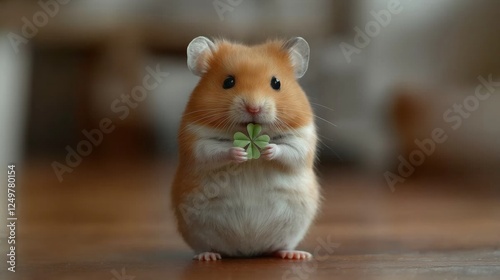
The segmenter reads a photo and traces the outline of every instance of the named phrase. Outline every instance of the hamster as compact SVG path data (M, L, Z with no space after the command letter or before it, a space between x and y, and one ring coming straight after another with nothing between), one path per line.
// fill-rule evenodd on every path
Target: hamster
M223 40L214 41L201 36L192 40L187 49L187 63L190 70L201 78L191 95L183 115L178 136L179 150L179 163L172 186L172 205L177 221L178 229L186 243L195 251L194 260L216 260L227 257L246 257L269 256L290 259L307 259L313 256L307 252L293 250L306 234L316 215L320 200L320 191L314 169L317 138L313 112L307 97L296 80L304 75L308 67L310 48L304 38L296 37L287 41L273 40L252 47ZM237 131L245 132L248 123L259 124L262 129L261 133L270 136L269 144L261 150L261 158L249 159L245 149L233 146L233 136Z

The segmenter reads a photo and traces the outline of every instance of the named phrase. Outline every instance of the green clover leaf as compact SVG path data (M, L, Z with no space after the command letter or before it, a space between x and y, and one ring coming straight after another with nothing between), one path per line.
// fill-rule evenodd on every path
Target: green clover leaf
M258 159L260 156L260 150L267 146L269 144L270 138L268 135L259 135L262 129L260 125L249 123L247 127L248 136L241 132L236 132L233 137L235 138L233 142L234 146L243 148L247 147L246 151L248 154L248 159Z

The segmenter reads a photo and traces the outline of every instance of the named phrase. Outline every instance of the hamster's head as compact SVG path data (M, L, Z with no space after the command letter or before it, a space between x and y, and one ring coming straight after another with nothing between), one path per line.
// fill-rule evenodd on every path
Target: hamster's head
M276 40L253 46L247 46L222 40L214 42L205 37L197 37L188 45L187 52L189 69L196 75L201 77L189 100L184 116L190 122L222 130L232 131L236 128L240 129L250 123L259 124L269 130L284 131L301 127L313 123L313 114L307 97L297 81L307 70L309 58L309 44L302 38L298 37L285 41Z

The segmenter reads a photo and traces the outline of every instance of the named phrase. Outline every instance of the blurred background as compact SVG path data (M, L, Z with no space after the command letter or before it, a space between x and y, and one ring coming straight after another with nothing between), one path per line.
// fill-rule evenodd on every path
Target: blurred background
M89 208L96 204L118 213L127 213L128 206L109 205L97 197L68 202L68 197L85 197L86 189L94 185L115 190L113 195L133 189L154 190L155 196L166 196L176 160L176 134L187 98L199 79L187 70L185 49L195 36L220 37L251 44L273 38L304 37L312 47L309 69L300 82L313 104L321 141L318 168L321 177L332 172L342 178L358 178L359 174L371 178L367 186L391 194L412 186L407 180L435 178L455 183L472 182L459 186L481 192L498 194L500 158L500 1L491 0L471 1L441 0L399 1L393 0L307 1L295 0L185 1L137 0L67 0L53 1L3 0L0 5L0 156L3 167L14 162L18 170L19 191L27 198L19 201L19 216L26 215L27 222L54 215L70 224L79 217L71 211L89 211L88 220L111 221ZM155 68L169 74L131 106L121 96L130 95ZM89 148L81 142L89 139L84 132L99 129L103 120L110 122L113 129ZM443 129L446 139L427 154L414 142L432 138L434 129ZM401 171L402 157L415 167L410 175ZM81 159L67 158L70 150L78 152L79 147L84 154ZM421 184L422 188L445 188L443 184ZM50 195L64 192L68 196L57 200ZM167 201L158 212L169 212ZM1 191L1 205L7 200ZM6 182L5 171L0 178Z
M392 1L160 1L41 1L1 1L0 31L2 35L1 61L2 136L1 149L3 161L19 162L32 159L63 162L67 145L75 149L79 141L86 139L81 130L99 128L99 120L110 118L116 127L85 160L134 160L137 156L176 160L176 132L185 103L198 78L187 71L185 49L190 40L199 35L227 38L248 43L259 43L268 38L302 36L309 41L312 51L309 73L300 81L313 103L321 136L321 158L332 162L374 168L386 168L413 149L414 140L430 137L432 129L451 125L444 121L443 113L474 93L480 76L494 80L499 75L500 57L497 53L500 46L497 1L394 1L394 10L388 11ZM497 165L500 160L500 146L496 145L500 135L498 94L493 94L485 101L480 101L477 107L456 131L447 131L450 137L424 164L437 163L467 167ZM134 87L141 84L148 66L153 68L158 67L170 76L149 92L123 120L116 118L122 114L112 110L113 101L131 93Z

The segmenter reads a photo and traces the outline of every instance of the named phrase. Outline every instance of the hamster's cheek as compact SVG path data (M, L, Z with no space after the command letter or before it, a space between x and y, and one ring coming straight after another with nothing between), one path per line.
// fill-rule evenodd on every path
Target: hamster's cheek
M247 123L252 122L252 116L248 113L246 112L245 107L245 102L242 97L238 96L236 96L232 101L229 110L229 116L231 120L235 123Z
M265 124L269 124L274 123L277 119L277 113L276 106L274 102L275 101L266 101L264 105L263 106L262 113L256 118L257 123Z

